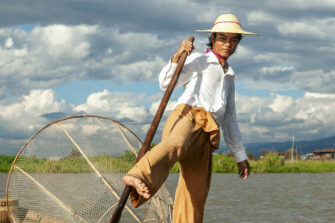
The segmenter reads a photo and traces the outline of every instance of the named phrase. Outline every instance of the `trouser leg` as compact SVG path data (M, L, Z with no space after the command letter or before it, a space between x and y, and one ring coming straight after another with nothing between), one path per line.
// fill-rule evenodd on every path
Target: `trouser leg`
M187 153L187 151L193 143L192 140L202 131L200 126L196 125L191 112L183 110L178 112L178 110L172 112L167 121L164 130L162 142L157 145L143 157L128 173L128 175L135 175L141 178L147 186L151 195L155 194L164 182L168 176L169 171L174 164L176 162ZM137 207L146 201L143 197L139 197L134 191L131 196L132 206Z
M209 142L208 133L202 132L197 138L192 149L189 150L190 154L186 155L184 159L180 160L180 176L176 192L173 210L173 223L201 223L203 219L204 208L210 185L212 165L212 146Z

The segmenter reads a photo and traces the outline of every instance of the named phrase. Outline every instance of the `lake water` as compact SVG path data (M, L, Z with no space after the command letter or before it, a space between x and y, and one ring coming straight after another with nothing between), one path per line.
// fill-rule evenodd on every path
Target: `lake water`
M298 174L253 174L246 180L239 179L236 174L214 174L212 179L211 190L206 205L204 222L225 222L229 223L252 222L327 222L335 222L335 173L321 173L316 174L308 173L300 173ZM171 174L166 183L172 196L178 179L178 174ZM0 198L5 198L5 187L7 174L0 173Z

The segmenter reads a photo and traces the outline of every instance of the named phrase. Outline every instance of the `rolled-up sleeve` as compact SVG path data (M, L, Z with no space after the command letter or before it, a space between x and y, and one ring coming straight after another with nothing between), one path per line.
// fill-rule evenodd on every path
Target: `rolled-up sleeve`
M247 156L246 151L243 145L242 139L242 135L239 128L237 121L235 105L235 88L234 83L233 81L230 87L229 93L227 97L227 105L225 114L221 125L223 132L224 139L228 147L233 153L237 163L245 160L247 160Z
M175 88L181 87L182 86L186 83L193 77L197 75L198 75L199 71L198 72L199 66L197 63L194 63L194 59L197 58L197 53L192 53L191 55L187 57L181 73L177 81ZM166 90L178 65L177 63L173 63L172 64L171 59L166 66L162 68L162 69L159 75L159 83L161 90Z
M173 63L172 64L171 59L168 64L164 67L162 69L159 75L159 83L161 90L166 90L175 71L177 66L177 63Z

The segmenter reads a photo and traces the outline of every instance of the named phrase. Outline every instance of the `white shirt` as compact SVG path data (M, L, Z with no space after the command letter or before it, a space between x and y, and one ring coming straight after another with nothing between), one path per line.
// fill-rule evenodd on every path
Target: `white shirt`
M223 133L224 139L228 147L233 153L237 162L245 161L247 158L246 152L242 142L242 136L238 126L235 107L235 89L234 80L236 76L232 68L228 64L228 69L226 73L224 71L216 56L211 52L206 54L194 53L187 57L181 73L175 87L177 88L184 85L184 91L178 100L177 105L182 104L186 104L197 107L200 107L212 113L216 121L221 128ZM161 71L159 77L160 87L162 90L166 90L177 66L177 63L171 63L171 60Z

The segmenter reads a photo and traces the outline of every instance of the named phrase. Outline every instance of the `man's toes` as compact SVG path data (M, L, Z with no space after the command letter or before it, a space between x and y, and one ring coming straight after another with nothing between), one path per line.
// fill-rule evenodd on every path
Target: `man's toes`
M137 177L128 175L124 177L123 180L125 184L131 186L135 188L138 194L146 199L149 199L151 196L149 192L149 188L147 187L145 183L143 183L141 179Z

